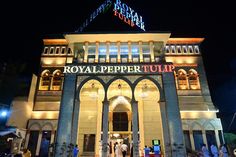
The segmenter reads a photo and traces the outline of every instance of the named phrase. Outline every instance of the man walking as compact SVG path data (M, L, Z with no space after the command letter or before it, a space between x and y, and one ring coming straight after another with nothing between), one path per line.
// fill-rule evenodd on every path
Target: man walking
M126 156L128 150L128 147L124 142L121 146L121 149L123 157L127 157Z

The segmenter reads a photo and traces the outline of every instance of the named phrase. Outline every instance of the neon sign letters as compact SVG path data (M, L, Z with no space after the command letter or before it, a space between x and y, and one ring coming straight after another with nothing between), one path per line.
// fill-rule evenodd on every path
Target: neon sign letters
M145 25L143 21L142 16L138 15L138 13L136 12L130 7L126 4L121 2L121 0L116 0L116 3L114 3L114 16L117 16L118 17L126 23L130 25L132 27L136 26L135 25L144 31L145 31Z
M90 14L90 18L85 20L83 24L79 27L80 28L75 31L76 32L82 32L86 26L90 23L100 14L106 12L112 4L111 0L107 0L97 8L94 12Z
M121 2L121 0L115 0L114 7L113 12L114 10L114 16L117 16L118 18L126 23L132 27L136 26L140 28L141 30L145 31L145 24L144 24L142 16L141 16L130 7L126 4ZM90 14L90 17L85 20L82 24L75 32L82 32L99 14L104 13L112 6L112 0L105 0L105 2L98 7L94 12Z
M173 71L175 67L171 64L155 64L153 65L85 65L71 66L73 65L64 66L64 70L63 73L67 73L72 74L72 73L77 74L156 74L160 73L173 72Z

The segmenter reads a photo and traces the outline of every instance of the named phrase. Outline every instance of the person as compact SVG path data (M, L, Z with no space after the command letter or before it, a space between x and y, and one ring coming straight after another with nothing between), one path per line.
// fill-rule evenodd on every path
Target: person
M79 150L78 145L75 145L73 149L73 157L77 157L79 152Z
M120 157L122 153L121 152L121 145L117 142L116 141L115 152L115 157Z
M210 157L210 154L206 146L206 144L202 144L202 148L201 148L203 156L204 157Z
M225 144L223 146L222 144L219 148L219 157L228 157L228 152L226 147Z
M149 146L148 148L147 145L145 145L144 152L144 157L147 156L149 156L150 150Z
M212 157L218 157L219 155L217 147L212 143L210 147L212 155L214 156Z
M130 151L130 157L133 157L133 144L131 147L131 151L130 149L131 153Z
M107 145L107 157L110 157L110 146L108 142Z
M23 152L23 157L31 157L31 153L28 149L24 149Z
M123 157L125 157L127 153L128 147L124 142L121 146L121 149Z

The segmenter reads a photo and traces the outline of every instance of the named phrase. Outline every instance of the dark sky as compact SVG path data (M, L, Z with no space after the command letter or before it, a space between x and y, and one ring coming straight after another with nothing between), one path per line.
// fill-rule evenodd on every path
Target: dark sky
M173 1L161 0L162 1L154 0L122 0L140 14L145 22L147 31L167 31L172 33L171 37L202 37L206 40L201 44L203 58L213 101L223 115L228 115L228 122L224 123L227 128L234 112L236 111L236 69L236 56L235 37L236 33L235 16L235 9L232 2L225 0L221 2L201 0L196 1L186 0ZM3 48L0 54L1 59L10 58L27 63L26 73L37 73L39 65L40 54L43 48L42 41L43 37L49 34L61 34L67 32L74 32L82 23L99 5L103 3L103 0L65 1L61 2L57 1L42 1L8 1L2 6L5 10L1 10L1 20ZM110 17L106 15L99 15L88 27L86 31L132 31L132 29L114 17Z

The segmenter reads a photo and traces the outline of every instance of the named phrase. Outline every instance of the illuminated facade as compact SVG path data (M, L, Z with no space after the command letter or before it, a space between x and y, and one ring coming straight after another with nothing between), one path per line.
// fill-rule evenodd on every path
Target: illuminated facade
M142 156L144 145L151 146L153 139L160 139L162 152L166 156L174 156L178 154L186 156L185 148L199 150L202 143L214 142L218 146L223 143L221 121L216 116L217 110L212 103L199 46L204 38L170 38L170 33L131 33L129 34L67 34L61 39L44 39L44 47L41 57L40 74L33 76L30 92L27 99L15 98L12 109L13 113L8 123L26 129L25 145L37 156L42 152L42 139L46 138L52 143L56 141L56 156L60 153L63 142L68 143L78 144L80 149L80 156L104 156L107 152L105 143L124 142L133 145L135 156Z

